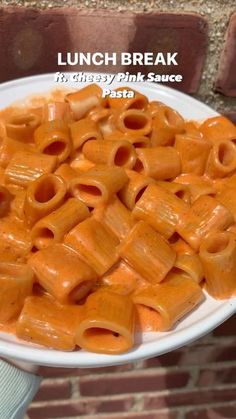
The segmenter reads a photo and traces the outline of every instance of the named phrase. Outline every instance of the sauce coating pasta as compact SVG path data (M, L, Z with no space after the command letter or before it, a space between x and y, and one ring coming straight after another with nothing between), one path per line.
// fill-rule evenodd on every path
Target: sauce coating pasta
M79 348L97 353L118 354L128 351L135 345L135 332L160 332L169 330L204 300L203 288L215 299L225 299L236 295L236 200L234 192L236 185L236 126L222 116L207 119L201 123L185 120L177 111L158 101L150 101L141 93L135 91L133 100L114 99L103 100L101 87L93 84L74 92L52 92L50 98L40 98L39 107L36 100L27 107L14 106L0 111L0 235L0 330L15 334L20 339L53 349L71 351Z

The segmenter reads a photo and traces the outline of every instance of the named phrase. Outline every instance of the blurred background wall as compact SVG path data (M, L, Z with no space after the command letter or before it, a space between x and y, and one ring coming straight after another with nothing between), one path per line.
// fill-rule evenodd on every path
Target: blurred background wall
M119 51L123 50L134 51L178 51L179 66L178 71L184 75L183 84L174 86L194 95L221 112L230 112L234 118L236 90L236 6L234 0L192 0L186 1L164 0L100 0L44 0L40 1L30 0L1 0L0 25L0 45L2 56L0 75L0 81L28 75L52 71L56 71L56 51ZM158 68L158 72L166 72L166 68ZM109 71L108 67L99 69ZM177 70L169 68L170 73ZM154 71L147 67L145 71ZM137 67L129 70L138 71Z

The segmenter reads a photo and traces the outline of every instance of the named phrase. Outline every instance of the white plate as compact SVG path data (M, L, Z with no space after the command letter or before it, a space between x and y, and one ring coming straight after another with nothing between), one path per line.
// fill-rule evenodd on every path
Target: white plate
M190 314L185 317L172 331L163 333L147 333L142 336L137 336L137 341L143 340L130 351L122 355L103 355L90 353L80 350L69 353L60 351L50 350L18 340L11 335L4 333L0 333L0 355L34 363L41 365L68 367L97 367L128 363L142 359L156 356L173 350L193 341L206 334L215 328L236 312L236 298L225 301L217 301L206 295L205 301L196 309ZM167 87L147 83L143 84L129 83L125 83L125 85L138 90L148 96L149 99L162 101L179 111L184 117L199 120L216 115L218 114L207 106L189 96ZM41 94L53 88L62 87L54 83L53 74L39 76L29 77L5 83L0 86L0 109L5 107L17 100L22 99L29 95L36 94ZM84 84L77 84L62 84L63 87L81 88ZM118 83L113 83L112 88L120 86Z

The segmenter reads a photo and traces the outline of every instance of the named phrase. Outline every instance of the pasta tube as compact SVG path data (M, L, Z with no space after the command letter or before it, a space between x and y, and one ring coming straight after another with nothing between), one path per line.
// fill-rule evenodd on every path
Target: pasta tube
M150 307L140 304L135 304L135 331L139 333L152 332L156 332L160 330L161 318L158 312Z
M173 233L175 234L171 237L170 242L171 247L173 248L177 255L177 257L183 255L194 255L195 253L191 246L182 239L180 237L178 234L179 233Z
M40 122L40 121L39 117L35 114L31 113L27 113L25 114L21 114L11 115L6 124L6 130L7 136L15 140L22 141L20 142L26 143L33 142L35 129L39 126Z
M236 224L234 224L230 226L227 230L228 231L236 235Z
M150 114L152 117L153 118L157 115L158 115L160 111L159 110L160 107L165 107L167 106L163 103L158 101L152 101L148 103L147 110Z
M159 106L153 120L153 127L151 135L151 144L153 147L162 146L166 146L173 145L175 139L175 135L184 132L184 120L178 112L167 106Z
M144 221L140 221L135 225L126 238L121 244L119 250L120 257L124 260L145 279L154 284L161 282L173 266L175 261L176 254L165 239Z
M157 180L165 180L173 178L179 175L181 171L181 163L180 159L179 154L173 147L156 147L154 148L140 148L136 150L137 154L137 161L134 170L144 175L152 177Z
M45 104L42 109L42 122L49 122L57 120L57 121L62 120L66 122L71 122L72 120L72 114L68 103L62 102L52 102Z
M33 270L40 285L45 289L57 300L62 303L68 303L80 301L82 299L88 294L97 277L97 276L93 269L80 259L76 252L63 244L56 244L37 252L27 261Z
M7 188L1 185L0 186L0 217L1 217L5 216L10 208L10 205L12 197L10 193Z
M106 115L104 112L104 115L100 117L97 123L99 130L101 133L104 139L106 139L106 137L111 135L116 129L115 122L115 118L114 111L111 109L106 109Z
M15 195L10 198L12 198L11 201L10 209L13 214L22 221L24 221L24 211L23 213L25 199L26 193L25 189L21 188L13 194Z
M216 196L217 201L218 201L228 209L232 214L234 218L234 222L236 222L236 203L235 190L233 186L234 185L230 185L232 186L226 187L218 194Z
M96 206L100 204L107 203L115 193L117 193L124 185L128 179L124 169L120 167L110 167L99 165L92 168L85 173L81 175L76 178L71 180L69 188L72 195L77 198L81 200L90 207Z
M170 273L168 276L160 285L152 286L145 288L139 292L135 293L133 297L133 302L138 305L140 304L155 310L159 316L159 323L158 327L159 331L167 331L180 319L192 310L203 300L204 296L201 288L198 283L187 276L173 273Z
M85 142L89 140L96 140L101 139L101 135L98 129L97 124L90 119L88 118L84 118L77 121L70 125L71 139L72 137L73 146L74 150L77 150L82 147Z
M113 198L109 203L99 206L94 209L93 214L94 218L103 223L116 235L119 240L123 240L127 235L134 224L134 221L131 213L122 203L118 198Z
M66 184L61 177L57 176L53 174L48 174L42 176L31 183L27 189L26 194L24 206L24 213L26 218L26 222L30 227L38 220L43 217L47 215L61 206L64 201L67 189Z
M203 264L207 292L216 299L225 299L236 295L236 237L233 233L227 232L212 232L201 243L199 255Z
M102 102L102 90L97 84L91 84L75 92L66 95L65 101L69 103L70 108L76 120L78 120L82 118L93 108L100 105Z
M95 164L90 161L83 156L82 152L79 152L77 156L72 160L70 164L71 168L77 171L77 177L79 173L80 174L83 174L83 172L87 172L87 171L95 166Z
M1 296L0 303L0 322L6 322L17 316L20 312L23 306L25 298L32 293L33 281L33 272L30 267L26 265L17 263L0 262L0 292Z
M85 143L82 150L85 157L96 164L106 164L109 166L118 166L131 169L134 165L136 161L136 153L134 148L130 142L123 140L112 141L110 140L90 140Z
M0 119L0 138L4 138L7 137L6 126L5 122L4 121Z
M16 261L25 261L26 256L28 255L32 248L32 243L29 231L26 227L23 221L19 220L15 215L11 214L8 216L0 219L0 235L2 242L1 246L0 259L3 260L4 258L4 254L8 253L12 254L11 260Z
M150 141L148 137L146 136L131 134L124 134L124 139L129 142L136 148L142 148L149 147L150 143Z
M179 153L181 162L182 173L194 173L198 175L202 175L204 173L207 161L210 151L212 147L211 143L189 135L184 134L176 135L175 146L176 149Z
M215 178L221 178L226 176L233 172L236 168L236 144L229 141L222 140L214 144L210 153L206 167L205 173L210 177L214 179Z
M75 227L66 235L64 240L65 244L73 248L78 252L80 257L90 266L93 268L98 275L103 275L117 261L118 257L116 247L119 242L117 238L103 224L91 217L80 223Z
M69 164L65 163L64 163L60 165L54 173L58 176L59 176L67 183L68 183L74 178L79 176L80 172L71 167Z
M224 206L220 204L217 200L211 197L207 196L202 196L194 202L192 206L180 220L178 225L176 226L176 230L182 238L186 241L197 251L199 248L202 239L208 235L211 232L226 230L234 221L233 216L229 210Z
M180 221L185 215L188 210L189 206L181 199L166 189L159 186L155 184L152 184L147 187L145 191L134 207L133 212L134 217L138 220L144 220L165 237L170 238L175 231L176 227Z
M161 181L157 181L157 183L156 184L168 190L188 204L190 204L191 200L191 195L190 190L188 185L182 184L175 182Z
M128 176L129 180L119 192L119 196L123 203L131 210L133 209L135 205L141 197L146 189L150 184L155 182L153 179L138 173L132 170L127 170L126 172Z
M186 274L198 283L200 283L203 279L203 267L200 259L198 255L196 254L178 254L176 258L175 265L174 265L180 273L185 274Z
M124 98L126 97L119 98L115 98L109 97L108 99L108 103L111 108L121 111L120 110L136 109L144 111L147 107L148 103L148 101L147 97L140 93L128 87L121 87L114 90L116 91L120 91L127 90L131 92L134 92L134 97L130 98Z
M134 310L132 300L127 296L121 295L105 290L99 290L89 296L84 306L83 319L78 328L76 336L76 343L83 349L98 353L115 354L119 354L127 351L132 348L134 340L133 325L134 327Z
M72 149L72 145L68 125L62 120L53 120L42 124L35 130L34 137L36 146L39 152L49 155L53 156L57 156L59 162L65 161L70 154Z
M138 273L133 270L125 261L121 260L115 265L106 273L103 276L100 281L101 287L106 287L110 290L119 294L124 295L128 295L132 293L135 289L137 285L137 281L140 279Z
M32 241L35 247L39 249L45 248L52 244L57 243L63 240L64 235L67 233L80 222L89 217L90 214L88 209L85 204L78 200L74 198L69 198L63 205L40 220L35 224L31 232Z
M26 187L32 182L41 176L49 173L53 172L56 166L57 162L57 158L54 156L50 156L28 151L20 151L15 153L5 170L5 180L6 184L14 184L22 187Z
M99 124L101 122L104 120L106 120L111 114L111 110L107 108L105 108L101 106L93 108L88 114L87 117L88 118L92 121Z
M75 340L76 331L82 317L82 306L67 306L62 305L45 296L31 296L26 299L24 306L16 326L16 333L18 338L54 349L65 351L70 351L74 350L76 345Z
M152 127L152 123L151 116L146 112L144 112L140 110L133 109L129 109L121 112L116 115L116 125L118 129L122 132L130 134L133 133L136 135L148 135L151 131Z
M228 119L225 117L221 116L217 116L215 117L209 118L204 121L200 126L199 128L204 137L205 138L213 143L224 140L232 140L236 139L236 128L234 124Z
M26 151L28 148L25 144L19 141L14 140L8 137L5 137L1 139L0 150L0 166L4 168L6 168L8 164L9 164L15 153L21 151Z
M203 135L199 128L201 126L196 121L188 120L190 121L186 121L184 125L184 133L187 135L189 135L196 138L203 139Z
M181 175L175 179L176 183L180 183L183 185L187 186L187 187L190 192L190 198L191 204L195 201L201 196L205 195L209 195L213 196L217 194L217 190L216 186L211 179L193 174L184 174L186 175Z
M3 185L5 184L5 181L4 176L5 172L4 168L0 166L0 184Z
M140 148L140 147L144 148L149 146L150 145L150 141L149 137L143 135L135 134L134 132L130 133L124 133L118 130L115 130L110 134L106 136L106 140L116 141L119 140L123 140L127 141L132 144L135 148Z

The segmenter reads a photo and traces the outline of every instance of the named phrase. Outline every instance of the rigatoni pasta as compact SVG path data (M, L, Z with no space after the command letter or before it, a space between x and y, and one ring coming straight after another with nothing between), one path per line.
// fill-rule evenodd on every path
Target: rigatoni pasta
M5 173L5 184L14 184L21 187L27 187L32 182L41 176L45 174L51 173L55 170L57 163L57 157L29 151L17 151L13 156L10 161L6 168Z
M5 322L13 318L20 313L23 307L26 297L32 294L33 280L33 272L29 266L23 264L17 263L0 262L0 287L1 291L0 310L0 322Z
M233 295L236 295L235 285L236 286L235 266L236 262L236 236L229 232L221 232L216 233L212 232L202 242L199 255L203 264L206 282L206 288L210 295L217 299L228 298Z
M101 135L97 126L97 124L90 119L88 118L83 118L71 124L70 125L70 131L73 144L74 150L77 150L81 148L86 141L93 140L97 140L101 138Z
M134 169L138 172L145 175L153 178L157 180L162 180L173 179L181 173L181 163L180 159L179 154L173 147L155 147L151 148L141 148L137 149L137 161Z
M35 130L39 125L40 121L39 117L35 114L31 113L26 113L22 114L16 114L11 115L6 124L6 132L8 137L22 142L25 143L33 142L33 137Z
M68 125L62 120L52 120L42 124L35 130L34 134L34 138L37 149L42 153L53 156L57 156L58 162L62 162L67 159L71 152L72 148Z
M116 193L121 189L128 180L127 176L124 169L120 167L108 167L104 165L99 165L92 168L83 174L80 175L76 178L71 180L70 185L70 190L72 195L77 198L81 200L90 207L94 207L100 204L107 203L112 197Z
M151 283L157 283L161 282L173 266L176 256L174 251L160 234L158 233L144 221L139 221L132 229L127 237L123 242L119 249L119 253L122 259L129 263L142 277Z
M108 290L100 290L90 295L85 304L83 318L78 328L76 336L76 343L83 348L92 352L114 354L118 354L126 351L132 348L134 339L134 324L133 320L134 316L134 307L132 301L127 297Z
M67 233L80 222L89 217L90 213L87 207L83 202L78 200L74 198L70 198L62 205L54 211L49 213L48 215L37 222L32 229L31 233L32 241L35 247L39 249L45 248L52 244L61 242L66 234Z
M135 222L132 216L132 214L118 198L114 198L106 205L102 205L98 206L94 209L93 214L94 218L103 223L116 235L119 240L123 240L128 234L132 227L134 226Z
M27 341L32 342L59 350L66 351L70 351L74 350L76 345L75 338L76 329L81 320L82 311L80 306L63 305L45 296L31 296L26 298L24 306L17 323L16 330L17 336L22 339Z
M54 174L50 174L48 175L44 175L40 177L30 184L26 192L24 204L24 214L26 219L26 223L31 227L38 219L42 218L61 206L65 199L66 194L67 190L66 185L62 178Z
M67 94L65 100L69 105L72 112L76 120L78 120L85 116L89 111L95 107L100 105L102 101L102 89L98 86L94 84L91 84L76 92Z
M29 264L34 271L40 285L61 303L67 303L71 301L79 301L88 294L97 276L94 270L78 257L78 255L74 250L60 243L48 247L35 253L29 260Z
M146 189L139 200L137 202L133 210L133 214L136 219L145 221L165 237L168 239L175 233L177 226L180 221L185 215L189 208L189 207L183 200L165 188L162 187L157 184L150 184Z
M135 165L136 159L136 154L135 149L130 142L123 140L118 140L114 141L108 140L91 140L87 141L82 150L85 157L96 164L105 164L109 166L118 166L130 169Z
M136 304L140 304L148 307L156 311L159 319L158 330L165 331L170 329L176 322L178 320L190 311L203 300L204 296L201 288L196 281L184 275L174 273L170 273L164 281L160 285L152 286L143 289L133 296L133 302Z
M160 332L169 330L203 301L206 292L216 299L224 299L236 295L236 200L234 195L236 183L236 127L221 115L202 122L185 121L179 113L159 101L149 101L145 95L133 90L133 97L103 99L101 87L91 84L77 91L57 93L55 97L41 98L38 104L22 108L9 108L0 114L0 252L0 329L15 324L17 338L58 350L69 351L81 349L99 353L120 354L133 348L135 344L135 332ZM117 88L118 95L126 88Z
M117 262L118 256L116 247L119 242L117 238L105 225L98 221L93 217L92 217L80 223L67 234L64 240L64 243L76 250L82 259L86 261L97 273L98 275L102 275Z

